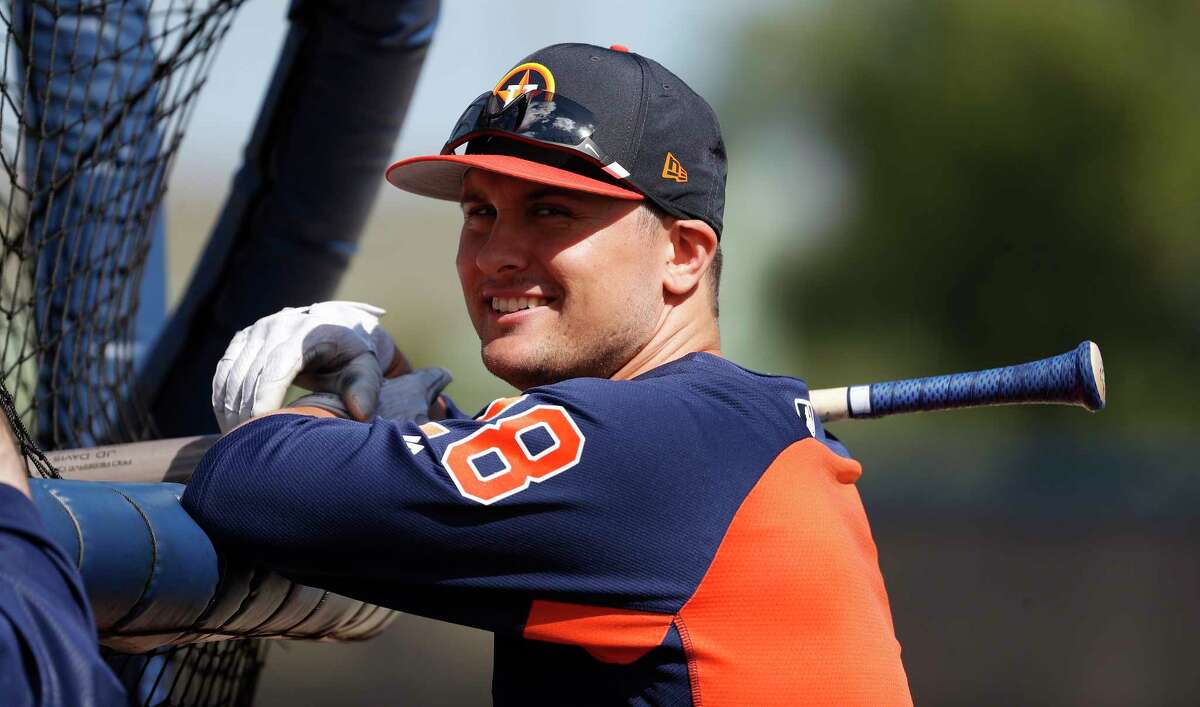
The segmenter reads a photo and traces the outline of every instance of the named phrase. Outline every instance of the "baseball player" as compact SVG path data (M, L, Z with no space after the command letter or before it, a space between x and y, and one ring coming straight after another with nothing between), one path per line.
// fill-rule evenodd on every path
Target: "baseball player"
M125 691L100 656L94 620L78 571L47 531L31 499L25 463L7 419L0 417L0 704L15 707L27 705L127 705ZM11 412L11 400L6 389L2 395L6 414Z
M440 154L403 160L389 168L386 179L401 189L462 205L457 271L487 369L522 392L468 416L437 395L447 378L437 369L411 374L378 320L380 309L337 301L278 313L237 334L214 376L214 410L227 433L198 467L182 501L217 541L301 581L409 612L495 632L494 701L504 705L890 705L911 703L873 542L855 484L862 469L811 413L804 381L748 371L721 356L717 313L726 157L716 117L707 103L664 66L623 48L564 43L527 56L466 108ZM401 423L393 401L412 400L415 384L445 419ZM297 376L321 394L280 410L287 385Z

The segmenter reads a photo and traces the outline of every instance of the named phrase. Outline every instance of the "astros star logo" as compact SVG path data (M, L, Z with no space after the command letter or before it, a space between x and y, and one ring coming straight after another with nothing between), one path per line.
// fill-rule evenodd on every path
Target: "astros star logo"
M498 93L504 100L505 107L519 96L525 93L540 88L539 83L530 83L530 71L526 70L519 81L515 84L510 84Z
M549 69L543 65L532 62L519 65L506 73L493 89L493 93L504 101L505 107L522 95L531 91L542 90L553 93L555 89L555 84L553 76Z

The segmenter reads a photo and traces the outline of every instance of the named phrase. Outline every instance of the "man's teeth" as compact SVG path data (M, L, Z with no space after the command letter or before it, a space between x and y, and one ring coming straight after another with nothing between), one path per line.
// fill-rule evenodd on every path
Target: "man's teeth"
M501 313L509 313L525 309L548 304L548 299L540 297L518 297L512 298L492 297L492 307L494 311Z

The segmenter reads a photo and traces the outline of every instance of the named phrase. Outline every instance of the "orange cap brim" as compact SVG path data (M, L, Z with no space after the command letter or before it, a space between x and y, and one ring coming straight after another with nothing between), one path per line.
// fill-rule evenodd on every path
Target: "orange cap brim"
M461 196L463 175L470 169L480 169L538 183L620 199L641 200L643 195L635 191L569 171L509 155L485 154L468 154L464 155L443 155L415 157L399 161L390 166L385 173L386 179L397 188L419 195L458 202Z

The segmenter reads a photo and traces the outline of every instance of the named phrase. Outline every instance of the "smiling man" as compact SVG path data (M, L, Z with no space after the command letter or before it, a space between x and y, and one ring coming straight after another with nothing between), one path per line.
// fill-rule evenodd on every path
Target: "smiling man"
M809 412L807 386L798 379L754 373L721 358L717 302L726 162L717 119L706 102L661 65L629 51L574 44L550 46L524 59L467 108L440 154L403 160L387 172L396 187L462 205L457 272L487 368L523 394L495 401L473 417L449 407L440 421L401 422L434 397L445 379L429 372L411 374L369 304L329 303L278 313L238 334L214 377L214 409L227 434L203 459L183 502L217 541L301 581L398 609L496 632L494 695L497 704L883 705L911 703L871 534L854 484L862 470ZM330 392L279 410L287 386L297 375L307 386Z

